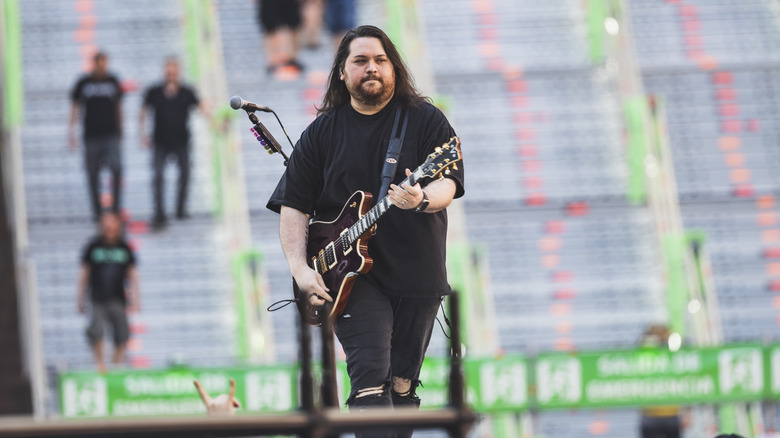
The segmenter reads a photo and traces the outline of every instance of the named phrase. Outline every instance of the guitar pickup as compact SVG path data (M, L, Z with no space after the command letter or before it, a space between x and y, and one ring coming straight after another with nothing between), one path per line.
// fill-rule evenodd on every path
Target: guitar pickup
M333 268L336 264L335 245L332 241L324 250L324 259L327 269Z
M348 245L349 232L349 228L345 228L340 235L340 240L342 245L343 251L343 255L346 255L350 253L353 249L352 245Z

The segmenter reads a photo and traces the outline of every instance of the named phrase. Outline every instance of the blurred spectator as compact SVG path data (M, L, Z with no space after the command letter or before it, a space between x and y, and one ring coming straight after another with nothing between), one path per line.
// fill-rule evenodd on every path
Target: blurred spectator
M265 33L265 45L268 61L267 72L274 73L282 69L300 73L304 67L296 60L299 47L299 37L298 33L301 22L301 5L299 0L258 0L258 18L261 26Z
M176 159L179 172L176 218L183 219L187 216L186 201L190 170L190 136L188 126L189 115L192 108L199 107L207 118L208 112L199 100L193 88L180 82L180 64L176 58L168 58L164 65L164 80L146 90L139 120L139 127L143 146L148 147L154 143L153 166L153 174L154 214L152 222L154 228L158 229L164 226L167 220L163 203L164 181L164 170L167 158L173 155ZM153 136L150 138L144 127L147 113L151 108L154 112Z
M99 51L94 57L94 70L78 80L71 93L72 104L69 125L69 146L74 151L77 147L75 129L80 111L83 111L83 138L85 146L85 159L94 220L98 220L101 210L99 187L99 173L101 164L107 165L112 173L113 181L113 211L120 212L120 190L122 170L120 143L122 125L121 98L123 94L119 81L114 75L108 72L108 55Z
M683 425L680 418L680 407L675 405L669 405L667 406L650 406L642 408L641 413L641 438L680 438ZM668 348L668 342L671 333L666 326L659 324L654 324L647 328L640 339L639 343L641 347Z
M100 218L100 234L89 242L82 256L78 287L77 306L80 313L84 314L87 308L86 299L88 290L91 306L90 320L86 333L93 352L98 370L102 373L107 372L103 357L103 338L106 324L110 324L113 336L114 348L112 363L117 366L123 361L126 344L129 338L129 326L126 311L139 311L140 305L139 284L134 253L123 239L122 224L117 214L105 211Z
M325 0L325 5L326 9L325 14L326 19L333 43L333 47L337 47L347 31L356 26L355 13L355 0Z
M320 40L322 32L323 22L323 16L327 24L328 30L331 36L333 48L337 48L347 31L355 27L355 0L304 0L302 6L302 21L301 38L303 46L310 49L314 49L319 48L321 44Z
M309 49L316 49L320 47L321 43L321 38L323 19L323 0L304 0L301 7L302 25L300 38L301 38L303 46Z

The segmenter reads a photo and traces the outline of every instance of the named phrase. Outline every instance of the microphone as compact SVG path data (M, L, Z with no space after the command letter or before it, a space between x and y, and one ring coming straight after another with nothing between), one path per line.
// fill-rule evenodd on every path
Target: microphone
M235 96L231 97L230 101L230 105L234 110L243 109L248 112L260 111L263 112L273 112L273 110L267 107L258 105L254 103L246 101L239 96Z

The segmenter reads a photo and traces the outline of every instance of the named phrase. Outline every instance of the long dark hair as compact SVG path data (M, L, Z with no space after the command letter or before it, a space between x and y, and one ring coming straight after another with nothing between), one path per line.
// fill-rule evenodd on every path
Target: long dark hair
M382 30L375 26L364 25L348 31L340 43L337 51L329 77L328 86L321 105L317 109L317 115L321 115L350 101L350 95L345 83L340 78L340 73L344 66L349 55L350 45L355 38L364 37L371 37L379 39L388 58L394 67L395 75L395 86L394 97L398 98L403 103L410 106L417 106L422 102L431 100L420 94L400 54L394 44Z

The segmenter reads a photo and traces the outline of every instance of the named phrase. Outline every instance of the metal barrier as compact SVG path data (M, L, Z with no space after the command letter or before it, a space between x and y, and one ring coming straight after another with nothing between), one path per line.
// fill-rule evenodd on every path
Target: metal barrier
M449 297L449 311L452 317L449 408L434 410L396 409L376 409L360 413L339 412L336 387L332 326L327 320L320 329L323 340L323 367L322 406L316 406L314 380L312 372L311 327L299 317L299 337L301 368L301 406L299 411L291 414L224 417L177 417L142 419L119 418L100 420L36 420L29 418L0 419L0 438L37 437L67 438L86 437L134 438L152 436L161 438L276 435L283 434L314 438L334 436L341 433L402 427L421 429L444 429L453 437L464 437L478 417L465 403L464 384L459 324L460 318L457 292Z

